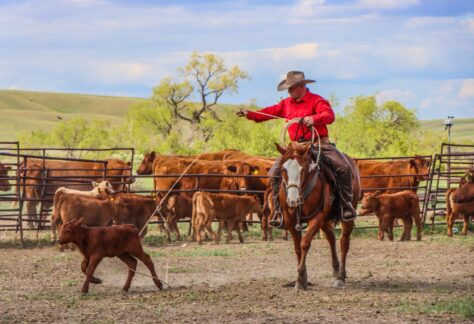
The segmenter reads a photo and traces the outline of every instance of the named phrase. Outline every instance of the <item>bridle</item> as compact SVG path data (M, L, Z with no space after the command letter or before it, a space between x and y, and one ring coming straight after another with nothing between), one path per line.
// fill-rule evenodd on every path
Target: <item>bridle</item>
M318 150L318 156L314 165L311 157L311 153L312 143L308 150L308 164L303 166L303 170L301 171L300 175L304 173L302 172L307 167L306 179L310 179L305 182L301 176L300 179L300 184L292 183L288 184L284 176L282 176L282 181L284 184L285 192L287 195L289 188L294 188L298 190L298 204L295 208L296 212L296 223L295 228L297 231L301 231L301 220L305 221L311 218L323 208L324 203L320 204L315 210L308 215L304 216L302 209L305 203L305 201L313 191L317 184L318 180L321 176L320 155L320 150ZM326 201L325 200L325 192L323 189L322 194L322 202ZM331 194L331 202L334 197Z

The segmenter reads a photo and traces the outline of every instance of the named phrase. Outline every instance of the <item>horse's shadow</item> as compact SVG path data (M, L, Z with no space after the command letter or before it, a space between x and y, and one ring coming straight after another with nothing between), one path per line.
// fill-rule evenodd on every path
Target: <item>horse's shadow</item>
M368 280L355 281L347 280L343 288L346 290L369 292L399 293L404 292L424 292L432 290L442 293L446 293L456 291L468 291L472 289L472 285L468 282L459 282L455 284L446 281L430 282L418 280L414 281L380 280L374 280L366 281ZM313 280L312 283L308 283L307 290L336 289L330 286L332 281L323 281ZM294 281L280 285L284 288L294 288L296 282Z

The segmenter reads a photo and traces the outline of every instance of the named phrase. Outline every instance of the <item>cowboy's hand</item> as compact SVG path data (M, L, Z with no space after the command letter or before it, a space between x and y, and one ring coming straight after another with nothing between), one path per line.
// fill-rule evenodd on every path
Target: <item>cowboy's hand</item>
M310 127L314 125L314 121L313 121L312 117L307 116L309 117L304 117L303 119L303 123L308 127Z
M242 108L235 114L239 117L245 117L247 115L248 111L248 110Z

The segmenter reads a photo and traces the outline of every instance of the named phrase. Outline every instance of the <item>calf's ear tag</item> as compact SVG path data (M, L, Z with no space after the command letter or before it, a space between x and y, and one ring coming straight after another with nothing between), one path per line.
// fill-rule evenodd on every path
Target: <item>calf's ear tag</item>
M259 174L258 170L257 169L253 171L254 176L255 175Z

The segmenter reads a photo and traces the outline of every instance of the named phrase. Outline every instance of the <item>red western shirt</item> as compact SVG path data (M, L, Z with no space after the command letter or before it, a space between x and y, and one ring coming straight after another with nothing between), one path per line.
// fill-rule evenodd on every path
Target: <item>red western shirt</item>
M304 97L297 101L291 97L285 99L275 105L267 107L256 112L249 111L246 116L249 119L257 122L261 122L272 119L274 118L257 112L261 112L272 115L285 118L287 121L296 118L301 118L311 116L318 132L321 137L328 136L328 130L326 125L331 124L335 119L335 115L328 101L322 97L307 90L307 92ZM294 124L288 128L289 137L293 141L298 141L302 137L306 140L311 140L311 133L305 125Z

